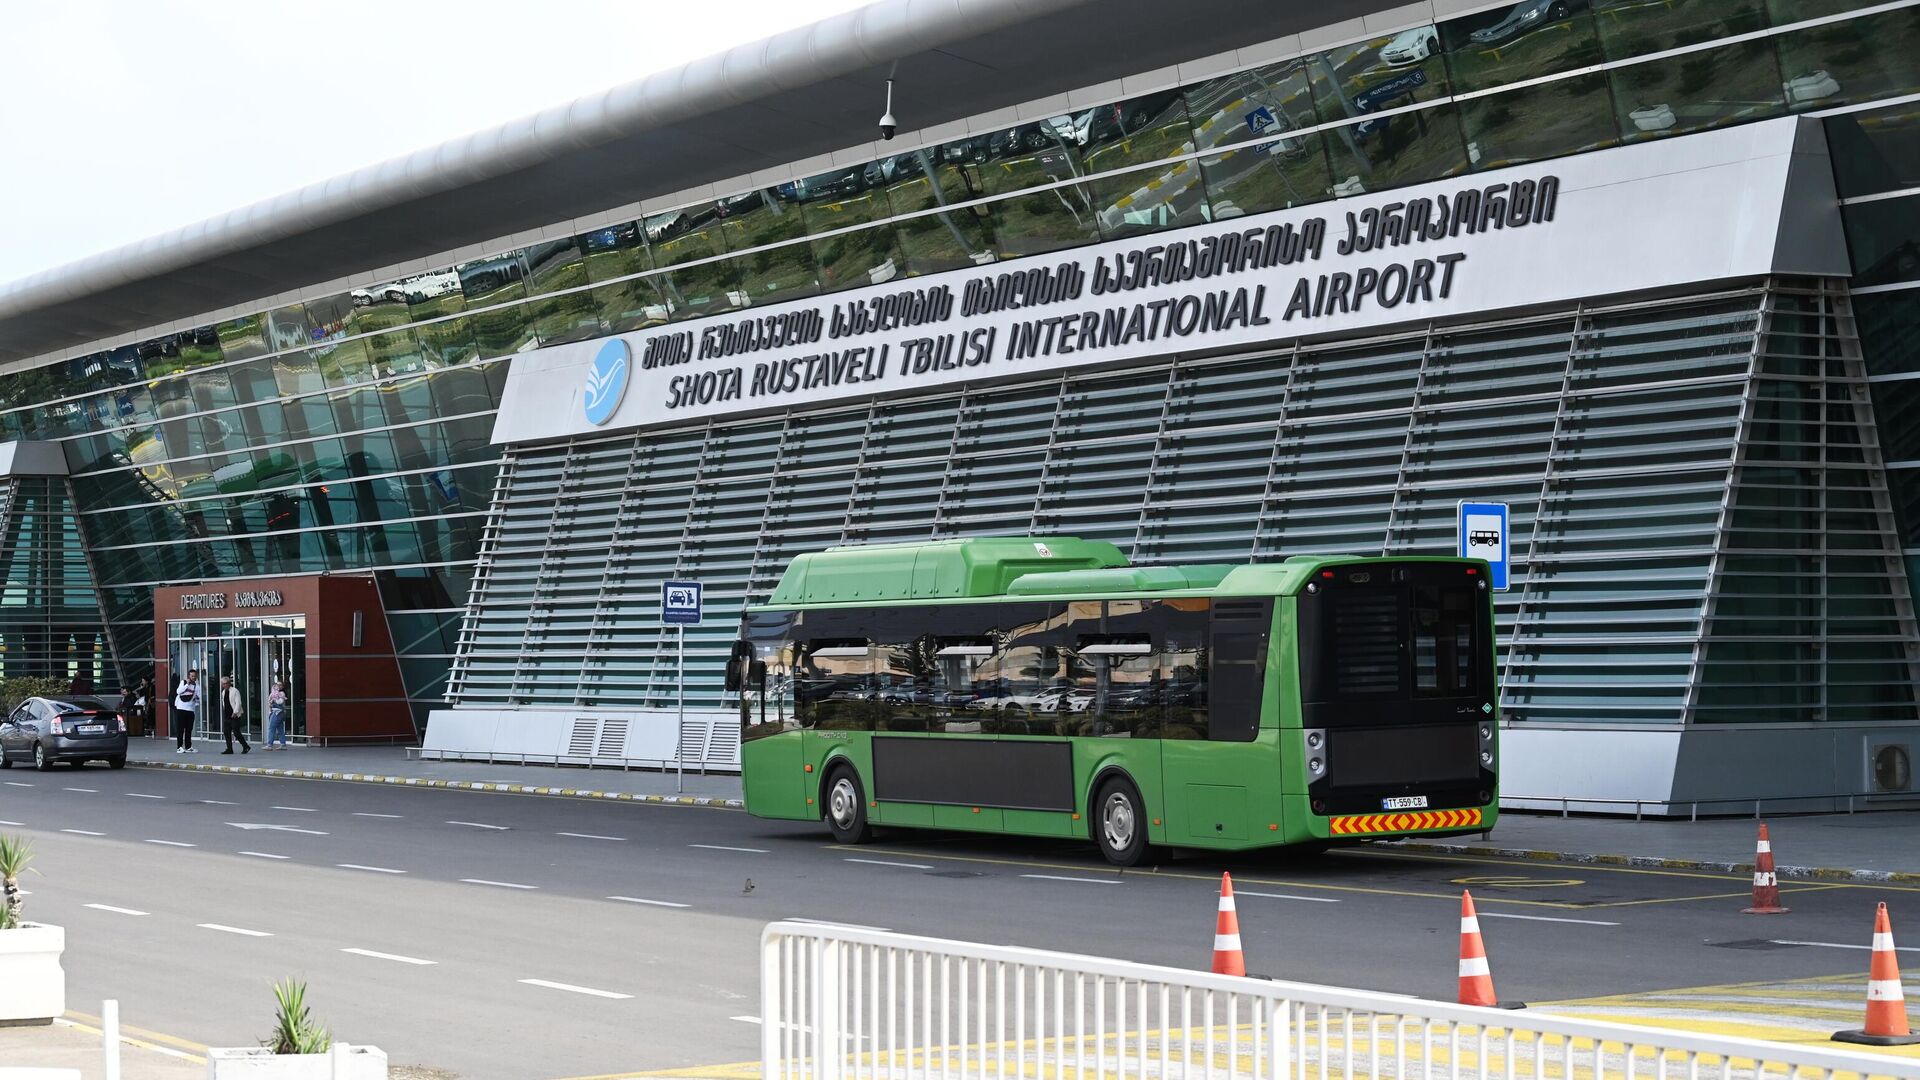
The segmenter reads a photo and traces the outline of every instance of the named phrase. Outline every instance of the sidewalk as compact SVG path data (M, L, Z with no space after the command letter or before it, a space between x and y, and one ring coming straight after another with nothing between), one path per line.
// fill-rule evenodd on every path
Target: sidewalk
M680 792L672 772L546 765L418 760L402 747L331 747L225 756L203 739L198 755L175 755L170 740L130 739L129 764L135 766L642 802L742 808L740 776L687 772ZM1751 871L1757 830L1751 818L1717 818L1692 822L1511 812L1503 813L1490 841L1475 836L1399 842L1404 850L1739 873ZM1920 811L1882 812L1768 817L1778 873L1791 877L1920 884Z
M1408 850L1741 873L1751 872L1757 837L1756 821L1749 817L1670 821L1503 812L1488 841L1475 836L1433 841L1407 840L1397 845ZM1920 811L1882 811L1870 813L1766 816L1778 875L1785 877L1881 882L1920 883Z
M105 1075L102 1037L96 1027L64 1019L50 1025L0 1026L0 1065L23 1068L72 1070L82 1080L101 1080ZM202 1057L184 1050L163 1046L128 1029L123 1032L121 1051L121 1075L132 1080L204 1080L207 1068Z
M739 775L687 771L682 789L673 772L618 768L419 760L402 746L297 748L269 753L256 745L251 754L222 755L220 741L197 740L198 754L175 754L172 740L136 737L129 740L129 766L471 790L733 808L742 807Z

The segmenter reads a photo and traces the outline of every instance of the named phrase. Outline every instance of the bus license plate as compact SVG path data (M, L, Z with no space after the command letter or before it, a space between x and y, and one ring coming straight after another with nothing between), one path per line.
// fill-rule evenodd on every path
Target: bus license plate
M99 734L104 732L104 725L93 724L95 725L80 725L77 730L82 734Z
M1408 796L1404 797L1383 798L1382 803L1384 810L1399 810L1422 809L1428 807L1428 798L1424 796Z

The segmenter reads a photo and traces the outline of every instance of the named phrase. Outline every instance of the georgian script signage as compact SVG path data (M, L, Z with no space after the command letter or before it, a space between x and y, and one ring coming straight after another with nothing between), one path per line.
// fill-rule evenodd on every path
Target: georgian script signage
M252 591L187 593L179 596L179 608L183 611L218 611L230 609L276 608L284 605L284 595L278 590L250 590Z
M500 444L666 424L964 382L1027 376L1076 366L1243 345L1766 273L1846 274L1836 222L1823 242L1792 244L1781 239L1782 212L1835 214L1831 204L1785 207L1797 128L1791 118L1486 173L915 278L516 356L492 438ZM631 358L621 397L590 392L607 380L595 366L613 341Z

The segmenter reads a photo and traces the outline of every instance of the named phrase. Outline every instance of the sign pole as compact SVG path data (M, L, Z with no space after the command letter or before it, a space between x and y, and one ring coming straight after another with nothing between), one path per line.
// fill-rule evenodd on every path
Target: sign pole
M677 629L677 713L676 736L676 791L684 794L684 688L685 678L684 655L684 625L678 625Z

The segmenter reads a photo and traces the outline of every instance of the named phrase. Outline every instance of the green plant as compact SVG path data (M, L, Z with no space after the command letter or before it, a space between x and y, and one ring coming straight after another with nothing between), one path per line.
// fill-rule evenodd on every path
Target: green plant
M0 835L0 885L4 891L4 907L0 909L0 930L13 929L19 925L22 896L18 881L19 877L30 868L33 852L31 843L21 837L10 835Z
M273 1053L282 1055L327 1053L331 1044L329 1032L312 1019L305 1002L306 984L290 978L274 985L277 1008L275 1030L265 1044Z
M58 698L69 694L72 680L61 678L21 676L0 679L0 706L10 711L27 698L36 696Z

